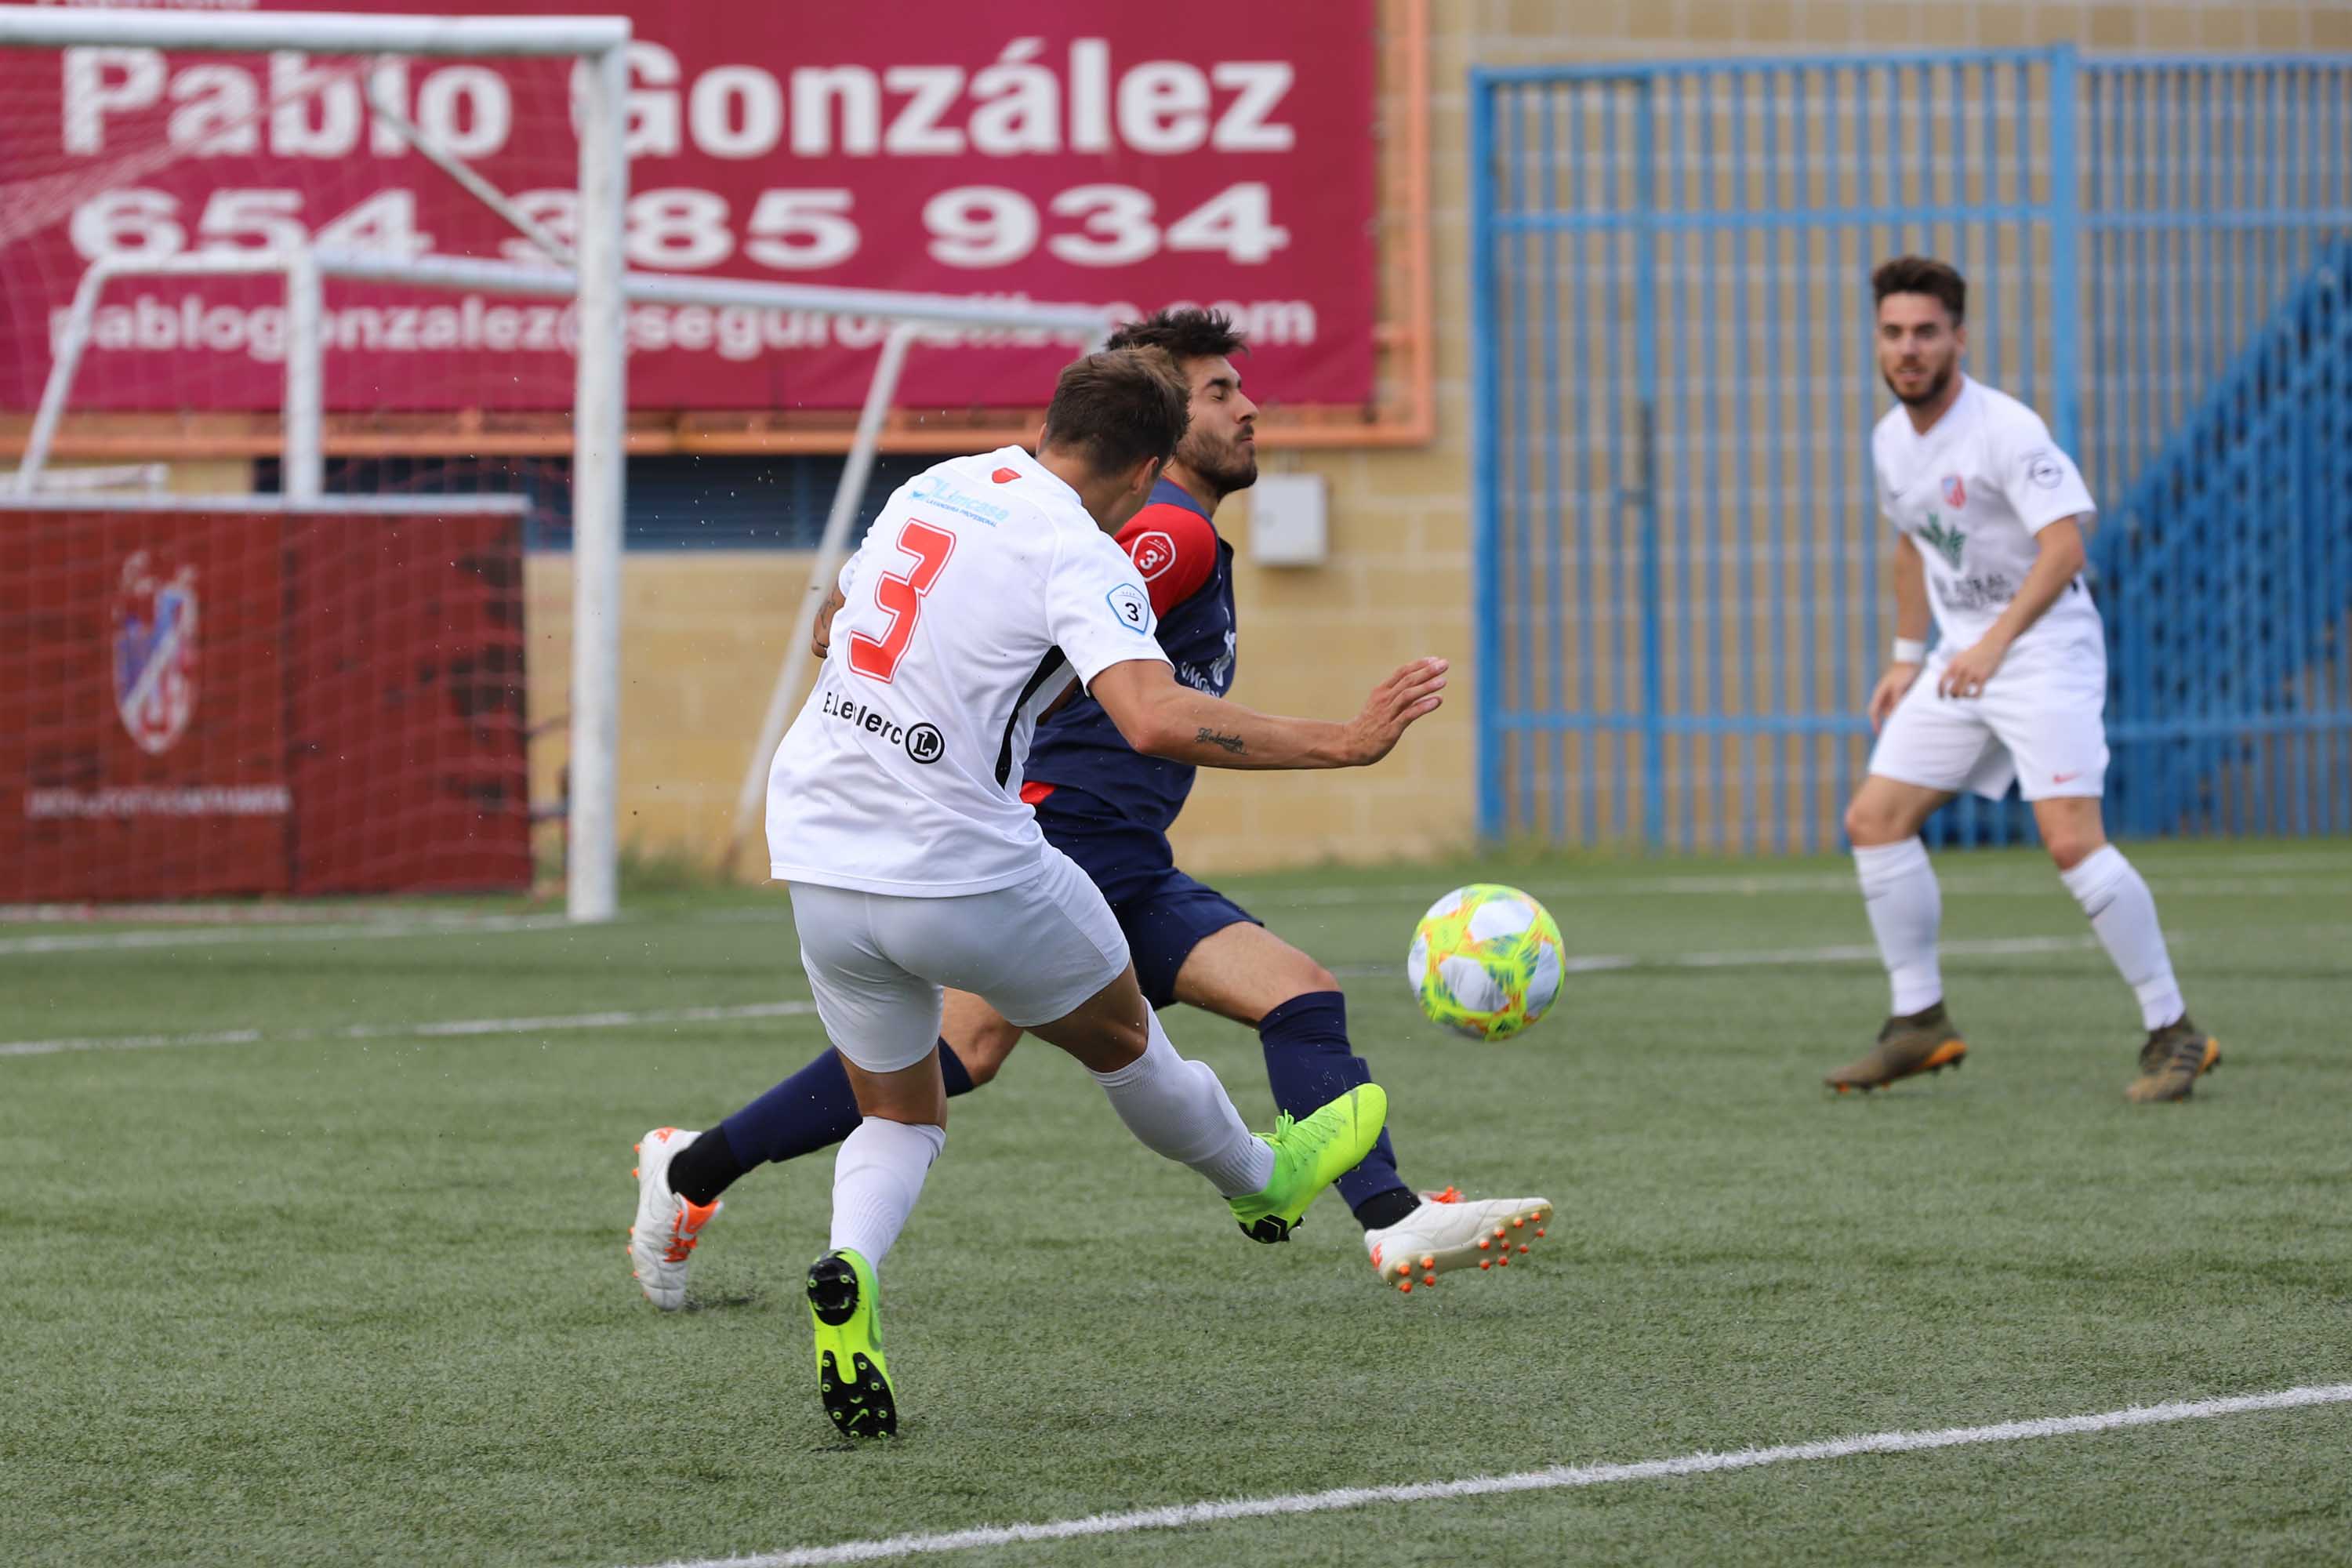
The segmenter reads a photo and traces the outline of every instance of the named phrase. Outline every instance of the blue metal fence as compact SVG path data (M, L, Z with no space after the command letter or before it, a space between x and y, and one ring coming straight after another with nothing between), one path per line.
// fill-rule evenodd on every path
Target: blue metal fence
M1971 370L2041 408L2111 506L2153 462L2347 223L2352 60L2086 61L2058 49L1474 72L1472 79L1481 824L1489 836L1746 850L1826 847L1868 752L1860 705L1885 657L1887 532L1874 512L1866 435L1885 403L1871 360L1867 271L1902 249L1945 255L1971 276ZM1947 840L1998 843L2031 833L2021 810L1964 799L1937 823ZM2342 503L2305 488L2305 522L2343 532ZM2138 723L2155 688L2119 691L2113 722ZM2305 710L2310 723L2352 727L2352 702ZM2180 521L2147 512L2139 527L2177 531ZM2098 559L2113 574L2135 560L2108 547Z
M2142 834L2189 831L2315 833L2352 831L2352 242L2326 252L2106 518L2095 552L2108 593L2113 753L2110 815L2121 830Z

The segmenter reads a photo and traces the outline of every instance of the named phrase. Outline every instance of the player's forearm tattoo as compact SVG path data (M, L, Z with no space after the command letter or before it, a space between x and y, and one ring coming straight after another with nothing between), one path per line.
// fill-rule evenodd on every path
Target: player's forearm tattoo
M1241 737L1218 732L1208 727L1201 727L1196 735L1196 742L1216 745L1231 753L1241 754L1244 750L1244 742Z

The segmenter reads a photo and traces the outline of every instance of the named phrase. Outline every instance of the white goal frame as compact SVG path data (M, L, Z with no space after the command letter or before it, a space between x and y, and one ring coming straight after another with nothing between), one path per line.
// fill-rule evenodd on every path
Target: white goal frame
M1097 344L1113 325L1105 307L983 301L934 295L625 271L623 237L629 169L622 137L631 26L626 17L447 17L69 10L0 5L0 47L143 47L173 50L249 53L276 49L425 57L572 57L586 62L580 98L579 219L574 250L568 254L402 117L392 117L396 132L551 255L549 266L431 255L412 260L320 247L95 262L81 281L22 460L3 486L27 499L37 494L104 288L114 278L147 273L284 275L289 308L283 493L275 505L323 500L322 278L574 300L580 327L572 416L572 624L566 907L574 921L608 921L617 913L621 615L626 402L625 308L629 302L748 306L867 317L890 324L742 789L727 858L730 864L801 684L815 615L837 569L908 349L925 326L1056 331Z

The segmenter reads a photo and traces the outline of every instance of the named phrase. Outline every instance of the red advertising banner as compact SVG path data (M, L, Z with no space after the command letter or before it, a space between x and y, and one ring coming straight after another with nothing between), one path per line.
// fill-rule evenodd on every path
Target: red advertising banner
M278 521L231 515L0 511L0 902L285 892L288 887L283 581Z
M304 894L527 887L530 879L520 519L517 517L305 517L282 521L289 597L287 699L294 890Z
M1230 308L1252 340L1249 378L1292 404L1363 404L1373 393L1376 312L1374 0L1277 5L1205 0L1182 7L1037 0L1012 8L930 0L862 5L657 6L635 0L629 107L628 264L643 270L1108 305L1130 313L1181 301ZM7 51L0 90L0 190L33 193L37 232L0 238L0 409L35 405L62 312L88 263L103 255L247 249L308 238L414 255L544 258L384 125L373 103L389 102L561 236L577 216L567 63L503 59L384 62L117 50ZM336 286L328 300L329 406L335 411L562 408L572 396L569 313L510 300ZM283 310L274 281L146 277L111 286L72 403L82 410L272 409L282 398ZM876 323L788 311L644 306L631 311L631 404L642 409L758 410L856 406L881 334ZM910 360L902 404L944 407L1035 406L1070 346L942 332ZM441 0L377 0L367 11L445 13ZM576 5L509 3L473 9L560 15Z
M0 510L0 904L257 894L526 888L530 873L524 730L520 521L512 516L399 517L160 510Z

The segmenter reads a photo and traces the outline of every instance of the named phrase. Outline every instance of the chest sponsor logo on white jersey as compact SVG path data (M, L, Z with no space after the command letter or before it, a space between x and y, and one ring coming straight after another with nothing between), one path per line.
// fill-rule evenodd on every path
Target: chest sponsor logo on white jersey
M1936 582L1935 588L1938 598L1948 613L1973 614L2007 605L2015 596L2016 587L2006 575L1999 574Z
M878 710L839 693L826 693L821 710L827 716L848 728L876 736L891 745L902 747L913 762L927 765L938 762L946 750L944 737L937 727L924 721L905 727Z
M1918 531L1919 539L1943 557L1951 568L1957 570L1961 563L1967 537L1966 532L1947 524L1941 518L1931 513L1926 527Z
M1942 481L1942 492L1946 504L1956 510L1965 508L1967 494L1962 477L1957 474L1945 476Z

